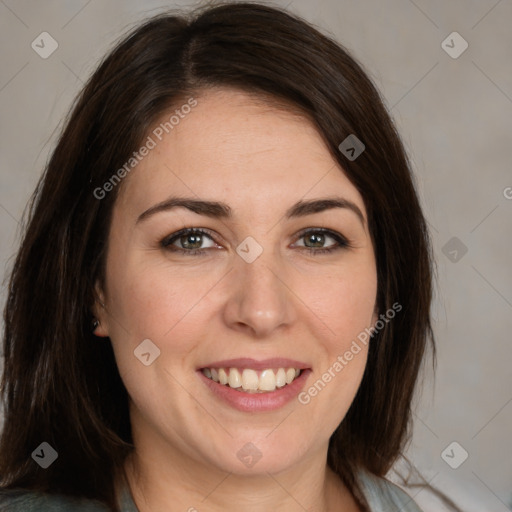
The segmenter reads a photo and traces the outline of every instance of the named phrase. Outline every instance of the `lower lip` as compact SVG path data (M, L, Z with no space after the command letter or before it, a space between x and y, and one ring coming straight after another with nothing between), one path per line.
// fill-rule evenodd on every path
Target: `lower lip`
M235 390L227 385L220 384L208 378L198 369L198 373L203 381L215 395L236 409L243 412L260 412L277 410L289 402L300 393L311 371L310 369L301 370L301 374L290 384L285 385L284 387L271 392L261 393L247 393Z

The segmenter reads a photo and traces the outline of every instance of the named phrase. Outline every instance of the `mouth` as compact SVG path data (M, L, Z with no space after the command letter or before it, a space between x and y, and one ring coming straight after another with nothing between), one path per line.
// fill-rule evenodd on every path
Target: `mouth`
M241 392L248 393L268 393L284 387L291 384L294 380L300 376L302 370L297 368L290 367L286 368L269 368L262 370L255 370L251 368L218 368L211 367L207 368L202 368L201 371L208 379Z
M237 409L246 412L268 411L280 408L294 398L304 386L311 369L307 364L289 359L277 358L258 361L247 358L233 359L211 363L196 369L202 380L217 398Z

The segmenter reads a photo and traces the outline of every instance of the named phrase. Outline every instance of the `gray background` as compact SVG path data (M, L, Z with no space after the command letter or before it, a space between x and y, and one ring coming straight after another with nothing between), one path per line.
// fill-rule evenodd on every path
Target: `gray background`
M432 372L425 372L425 389L416 407L414 434L407 456L431 483L446 491L465 511L500 512L512 509L512 388L510 334L512 306L511 239L512 187L511 157L512 109L512 0L367 0L267 2L286 7L326 31L351 50L376 81L401 132L415 170L420 196L432 230L439 275L434 310L439 362L435 385ZM19 220L49 154L72 99L114 40L136 21L170 7L196 5L191 2L97 0L40 2L0 0L1 73L0 78L0 259L4 276L19 242ZM30 45L45 30L58 42L58 48L48 59L42 59ZM467 50L454 60L440 44L455 30L470 44ZM425 510L445 510L424 492L412 487L408 490ZM452 463L459 461L464 448L470 456L458 469L452 469L440 455L453 440L461 446L447 452ZM459 42L446 41L455 51L461 48ZM1 304L5 302L5 290L2 286Z

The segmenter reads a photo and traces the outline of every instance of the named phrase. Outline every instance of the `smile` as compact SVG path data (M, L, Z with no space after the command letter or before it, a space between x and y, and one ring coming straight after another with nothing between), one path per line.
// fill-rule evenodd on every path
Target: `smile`
M277 410L294 400L304 387L309 376L312 372L311 365L307 363L287 358L277 357L263 360L257 360L250 358L229 359L213 362L209 362L198 367L196 372L201 381L205 384L212 397L224 404L243 412L263 412Z
M288 368L269 368L258 371L250 368L241 369L237 368L203 368L201 371L207 378L213 381L245 393L264 393L271 392L284 387L292 383L300 375L301 369L290 367Z

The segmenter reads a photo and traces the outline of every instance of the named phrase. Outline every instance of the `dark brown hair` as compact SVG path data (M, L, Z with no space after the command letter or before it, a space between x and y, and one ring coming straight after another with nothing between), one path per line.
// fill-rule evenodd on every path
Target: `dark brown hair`
M408 441L412 395L427 345L434 347L430 318L432 260L427 226L419 204L406 154L377 90L359 64L340 45L298 17L272 7L248 3L229 3L200 9L187 16L166 14L149 19L126 36L99 66L78 97L32 199L22 242L13 267L6 306L3 344L5 363L2 385L5 421L0 443L0 482L4 489L22 488L95 498L116 510L113 480L121 471L126 455L133 449L125 388L118 373L110 343L98 342L91 332L91 309L95 299L94 282L104 279L104 262L112 209L119 187L98 201L93 192L118 170L140 145L153 123L167 110L208 87L232 87L291 106L313 122L335 158L364 199L377 262L378 282L377 305L383 314L397 301L404 309L372 338L364 377L350 410L329 441L328 464L359 497L355 473L362 468L376 475L385 475ZM59 452L58 461L43 471L31 458L31 452L44 440ZM365 151L352 162L338 150L338 144L353 133L365 144Z

